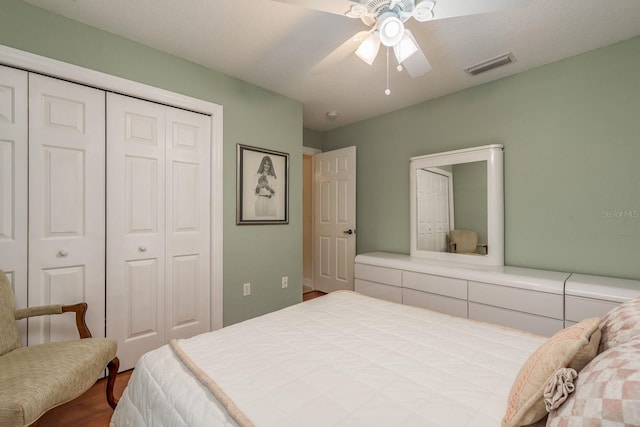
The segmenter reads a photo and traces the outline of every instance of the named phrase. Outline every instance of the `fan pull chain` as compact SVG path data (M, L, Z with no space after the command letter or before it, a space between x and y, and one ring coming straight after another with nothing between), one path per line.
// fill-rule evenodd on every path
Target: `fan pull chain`
M387 47L386 58L386 86L385 95L389 96L391 92L389 88L389 47Z

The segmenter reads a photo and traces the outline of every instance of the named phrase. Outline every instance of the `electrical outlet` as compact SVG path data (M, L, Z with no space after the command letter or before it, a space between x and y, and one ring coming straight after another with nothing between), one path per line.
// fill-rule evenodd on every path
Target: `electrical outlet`
M243 286L243 296L247 296L251 295L251 284L249 283L245 283Z
M288 288L288 276L284 276L283 278L282 276L282 288L285 289L283 288Z

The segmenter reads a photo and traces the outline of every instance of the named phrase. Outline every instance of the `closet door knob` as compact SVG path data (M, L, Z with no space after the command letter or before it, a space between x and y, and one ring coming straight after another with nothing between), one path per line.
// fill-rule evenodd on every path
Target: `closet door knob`
M65 257L69 254L69 250L66 248L62 248L58 251L57 255L61 257Z
M141 252L145 252L147 251L147 247L145 246L139 246L139 251Z

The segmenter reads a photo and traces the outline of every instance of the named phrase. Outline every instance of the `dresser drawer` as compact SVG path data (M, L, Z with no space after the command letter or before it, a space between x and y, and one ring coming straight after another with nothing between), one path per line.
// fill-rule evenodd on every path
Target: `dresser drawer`
M469 302L469 319L478 320L497 324L527 331L541 335L550 336L564 328L563 320L539 316L535 315L477 303Z
M424 308L452 315L467 318L467 301L465 300L418 291L412 289L402 288L402 304Z
M559 319L564 319L564 299L562 294L555 294L510 287L470 281L468 286L469 298L469 302L476 302L517 311L528 313Z
M354 274L356 279L362 279L367 281L380 283L392 286L401 287L402 285L402 271L400 270L389 268L356 263L354 267Z
M565 298L565 319L568 321L578 322L586 318L595 317L602 317L609 311L618 305L619 303L608 301L599 300L567 295Z
M398 303L402 303L402 290L400 287L387 285L360 279L355 279L355 291L362 294L376 298Z
M406 271L402 272L402 287L425 292L466 300L467 298L467 281L460 279L433 275Z

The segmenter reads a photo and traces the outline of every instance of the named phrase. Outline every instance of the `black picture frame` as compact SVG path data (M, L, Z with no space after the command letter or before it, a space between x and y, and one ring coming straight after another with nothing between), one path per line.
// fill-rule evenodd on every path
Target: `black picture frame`
M236 225L253 225L288 224L289 196L289 154L282 152L241 144L237 144L237 175L236 180L237 186L236 197L237 201L236 220ZM266 165L270 162L271 166Z

